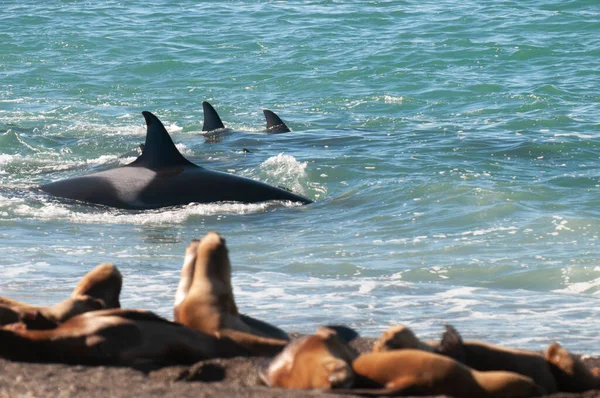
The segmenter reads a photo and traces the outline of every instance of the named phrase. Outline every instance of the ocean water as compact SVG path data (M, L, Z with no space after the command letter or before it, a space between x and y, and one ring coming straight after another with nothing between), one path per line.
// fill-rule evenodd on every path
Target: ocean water
M376 336L392 324L408 324L423 338L437 339L446 324L452 324L467 338L538 350L557 340L574 351L600 355L598 328L600 313L600 10L596 0L468 1L233 1L229 2L165 1L7 1L0 20L0 295L37 304L55 303L67 297L77 280L100 262L114 262L124 275L122 306L148 309L170 318L185 246L213 229L226 237L233 268L234 291L240 310L291 331L309 333L324 323L346 323L366 336ZM141 212L127 211L62 201L30 188L39 184L131 163L145 135L144 109L157 114L184 155L198 165L288 187L316 201L307 207L287 204L199 204ZM201 134L203 100L211 101L230 131L213 141ZM290 134L266 135L262 109L273 109L293 129Z

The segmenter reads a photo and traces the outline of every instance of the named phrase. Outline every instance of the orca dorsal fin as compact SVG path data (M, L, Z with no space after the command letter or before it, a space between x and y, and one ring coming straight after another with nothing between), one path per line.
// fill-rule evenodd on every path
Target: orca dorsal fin
M203 110L204 118L202 131L211 131L219 129L224 129L225 127L215 109L208 102L204 101L202 104L203 106Z
M156 169L175 166L184 166L195 165L183 156L176 147L161 121L153 114L147 111L142 112L145 119L147 127L147 131L146 138L142 153L130 166L142 166L151 169Z
M282 133L285 132L290 132L290 130L284 122L273 112L269 110L265 109L263 112L265 116L266 120L266 126L267 130L271 130L270 132Z

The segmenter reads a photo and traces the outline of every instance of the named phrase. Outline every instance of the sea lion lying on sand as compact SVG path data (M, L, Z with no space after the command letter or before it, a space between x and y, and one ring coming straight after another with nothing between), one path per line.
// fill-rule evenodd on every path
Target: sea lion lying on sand
M102 301L88 296L79 296L74 298L70 298L63 301L52 306L33 306L8 299L0 297L0 325L6 325L11 323L20 322L38 314L49 321L58 324L63 322L74 316L85 312L103 309L104 305Z
M356 393L374 395L449 395L455 397L505 397L532 397L544 395L545 391L530 378L512 372L498 371L481 372L470 368L448 357L441 355L414 349L403 349L394 351L363 354L353 361L352 368L357 376L365 377L381 385L380 389L356 390Z
M448 325L440 343L424 343L418 339L410 329L404 326L395 326L384 332L374 346L373 352L408 348L437 353L448 356L478 371L506 371L518 373L532 378L537 384L541 386L549 393L558 392L556 381L544 356L535 352L505 348L475 341L463 341L461 336L452 326Z
M476 370L483 371L506 371L515 372L530 377L550 394L558 391L556 380L546 359L542 354L532 351L512 349L474 341L463 341L461 336L453 327L448 325L437 350L441 354L449 356Z
M0 326L21 321L35 319L36 315L54 323L61 323L76 315L105 308L116 308L120 306L119 299L122 283L122 276L115 266L111 264L101 264L85 275L75 288L70 298L51 306L34 306L6 298L0 297ZM27 323L28 327L37 328L35 323Z
M551 364L551 369L557 382L559 391L570 392L583 392L589 390L600 389L600 377L597 375L600 373L598 368L590 369L586 366L580 358L572 354L567 350L556 343L552 343L547 349L545 355L546 360Z
M180 282L175 296L174 315L175 321L205 333L220 336L227 336L241 344L256 355L273 355L281 350L287 343L289 338L286 333L276 327L250 317L239 314L233 295L233 291L231 283L231 267L224 238L214 232L210 232L200 241L192 241L187 247L181 274Z
M340 387L348 388L354 383L354 375L350 364L358 354L341 339L334 330L323 327L318 329L314 335L306 336L293 341L264 368L259 371L261 379L268 385L274 387L309 389L309 388L330 389Z
M113 309L88 312L74 317L61 324L57 328L49 330L30 330L18 327L0 329L0 357L12 360L31 362L53 362L75 364L104 365L134 365L141 362L182 363L189 364L204 359L248 354L231 340L208 335L188 327L164 319L149 311Z

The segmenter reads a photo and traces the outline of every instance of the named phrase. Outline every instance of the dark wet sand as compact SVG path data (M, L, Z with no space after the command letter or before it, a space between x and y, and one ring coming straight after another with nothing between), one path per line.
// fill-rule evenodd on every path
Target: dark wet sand
M170 397L248 397L252 398L267 397L331 397L336 395L319 391L295 390L288 390L265 387L259 383L257 370L258 365L265 360L261 358L243 358L206 360L190 366L146 367L133 368L123 367L104 367L72 366L60 364L36 364L12 362L0 358L0 398L15 397L88 397L92 398L145 397L165 398ZM359 338L351 344L361 352L369 351L375 339L369 338ZM552 397L600 397L600 390L577 394L553 394ZM589 366L600 367L600 357L584 358Z

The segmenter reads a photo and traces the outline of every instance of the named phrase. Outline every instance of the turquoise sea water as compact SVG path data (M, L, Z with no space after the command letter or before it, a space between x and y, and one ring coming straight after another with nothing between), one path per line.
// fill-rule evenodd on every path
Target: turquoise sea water
M179 2L3 1L0 25L0 295L39 304L63 300L83 274L101 262L114 262L125 276L122 305L153 310L170 318L185 246L211 229L224 234L230 250L236 297L240 310L292 331L310 332L323 323L347 323L370 337L397 323L409 324L423 338L436 338L448 322L469 338L539 350L557 340L573 351L599 354L600 285L600 10L597 1L293 1ZM29 189L41 183L112 168L134 160L132 152L145 138L143 110L154 112L164 123L183 154L199 165L289 187L316 201L309 206L214 204L132 212L64 202ZM202 135L202 100L210 101L232 131L216 143ZM263 108L273 109L294 131L279 135L264 135Z

